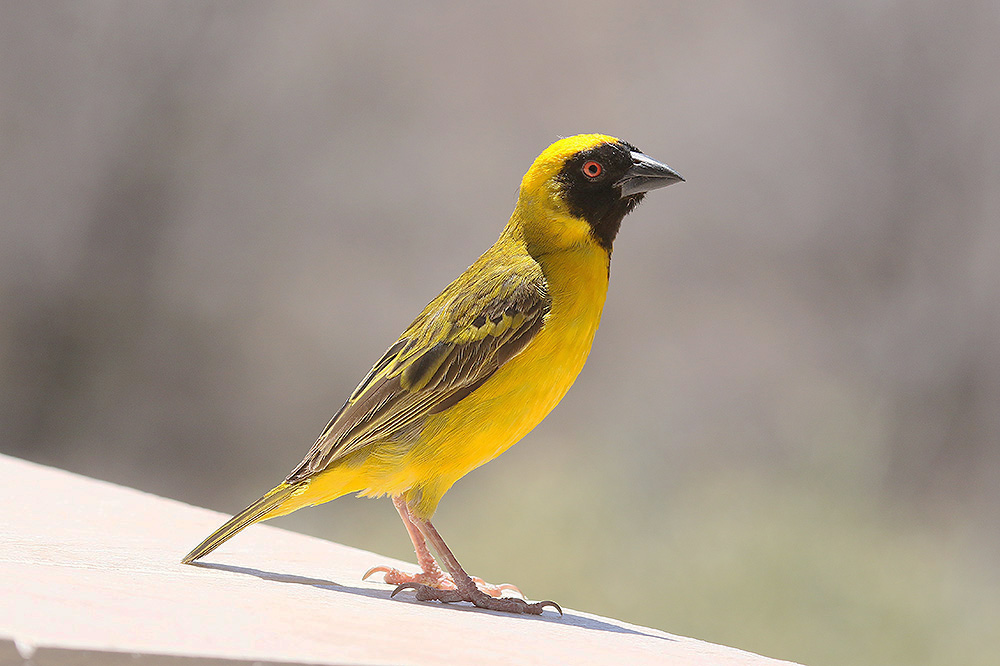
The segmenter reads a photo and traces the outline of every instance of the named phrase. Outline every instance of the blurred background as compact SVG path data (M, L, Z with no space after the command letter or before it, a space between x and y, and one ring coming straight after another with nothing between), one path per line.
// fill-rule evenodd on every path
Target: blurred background
M237 511L285 476L373 362L429 300L494 241L512 209L521 176L538 153L558 136L597 131L621 136L677 169L689 181L654 194L626 220L616 245L605 317L588 365L562 405L519 446L462 480L442 502L436 522L468 570L495 582L513 580L530 596L812 665L994 664L1000 632L1000 5L991 1L688 2L427 3L4 2L0 12L0 451L228 512ZM345 499L278 520L275 524L412 560L411 546L389 502Z

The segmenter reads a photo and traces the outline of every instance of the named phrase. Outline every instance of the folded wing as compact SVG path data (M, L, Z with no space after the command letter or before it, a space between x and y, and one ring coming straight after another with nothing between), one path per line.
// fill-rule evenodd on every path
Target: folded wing
M470 395L487 381L497 370L523 350L541 329L551 305L545 278L534 263L530 272L523 266L506 270L498 269L476 279L472 284L452 285L430 304L374 366L341 409L329 423L301 463L287 478L287 482L301 481L322 471L340 458L375 442L404 438L411 433L417 433L429 416L445 411Z

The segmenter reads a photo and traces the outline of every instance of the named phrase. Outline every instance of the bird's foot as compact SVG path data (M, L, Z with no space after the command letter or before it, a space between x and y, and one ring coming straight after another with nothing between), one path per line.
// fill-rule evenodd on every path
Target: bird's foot
M442 591L454 591L458 589L451 576L439 570L435 572L406 573L394 568L382 565L371 568L364 575L362 580L366 580L375 573L384 573L384 583L397 586L406 585L424 586ZM496 585L489 583L478 577L471 577L479 590L491 597L498 598L506 591L511 591L520 596L524 596L517 586L507 583Z
M397 586L391 596L407 589L414 589L417 601L439 601L443 603L453 603L463 601L469 602L478 607L491 610L517 614L541 615L544 609L549 606L563 615L561 607L553 601L545 601L533 603L529 603L523 599L512 597L494 597L477 589L468 593L453 589L443 589L413 582L407 582Z

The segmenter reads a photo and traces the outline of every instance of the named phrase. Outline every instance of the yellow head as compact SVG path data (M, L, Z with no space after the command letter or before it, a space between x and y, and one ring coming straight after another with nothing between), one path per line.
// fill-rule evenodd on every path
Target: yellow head
M683 180L679 175L667 166L649 158L631 144L611 136L596 134L586 134L561 139L548 147L535 161L522 180L518 204L511 222L521 229L530 251L542 253L587 243L596 243L609 252L623 217L641 201L645 192Z

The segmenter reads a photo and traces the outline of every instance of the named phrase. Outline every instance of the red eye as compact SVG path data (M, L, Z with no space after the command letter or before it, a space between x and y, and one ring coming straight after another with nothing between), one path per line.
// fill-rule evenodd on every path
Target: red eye
M599 162L592 160L585 162L582 168L582 172L589 178L594 179L600 176L603 171L603 167Z

